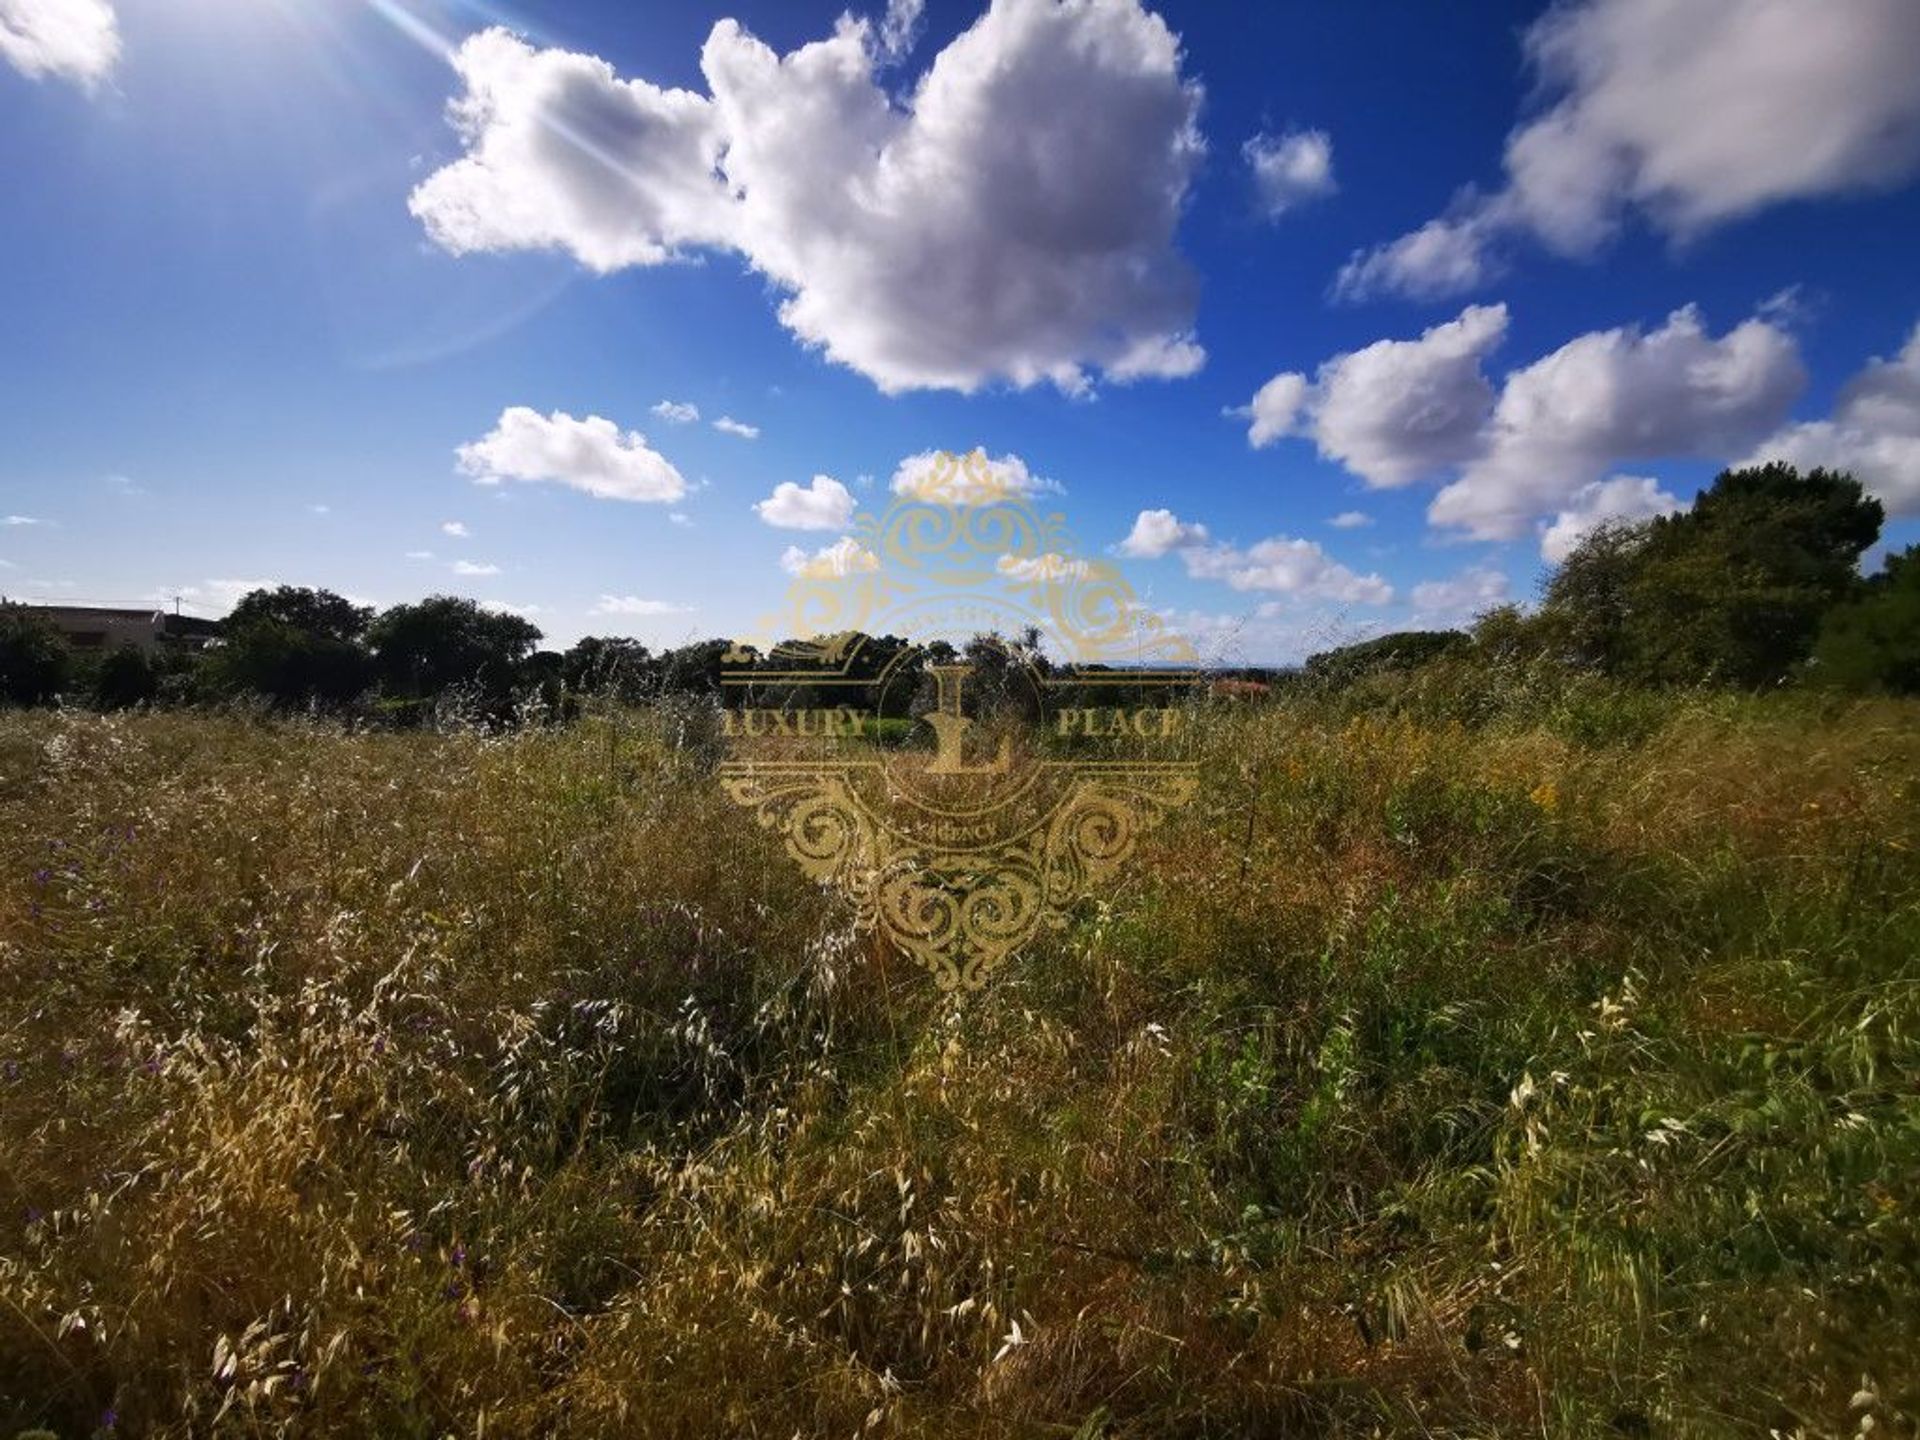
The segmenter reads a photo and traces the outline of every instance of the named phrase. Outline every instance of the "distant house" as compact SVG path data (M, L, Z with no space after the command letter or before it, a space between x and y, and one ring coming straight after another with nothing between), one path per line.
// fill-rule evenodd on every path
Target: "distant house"
M128 647L151 653L165 649L202 650L219 635L218 621L169 613L159 609L47 605L30 605L23 608L47 621L75 650L103 650Z

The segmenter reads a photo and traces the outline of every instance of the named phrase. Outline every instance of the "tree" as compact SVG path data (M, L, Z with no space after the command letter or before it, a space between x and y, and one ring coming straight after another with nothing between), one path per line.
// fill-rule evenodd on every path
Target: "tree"
M1857 598L1829 612L1811 658L1810 677L1818 684L1858 690L1875 690L1901 694L1920 694L1920 544L1888 557L1884 570L1866 581Z
M1600 525L1584 537L1547 580L1538 616L1532 621L1531 647L1580 668L1616 674L1626 668L1635 582L1643 569L1653 528L1647 523L1612 522Z
M675 694L720 695L722 691L723 658L733 645L727 640L713 639L693 643L663 652L659 659L662 692Z
M1603 526L1586 537L1548 580L1539 615L1525 624L1533 645L1568 662L1644 683L1692 684L1710 680L1752 687L1780 683L1807 659L1827 613L1857 591L1859 556L1877 539L1884 511L1851 476L1816 469L1804 476L1785 464L1722 472L1688 511L1636 525Z
M567 688L577 694L600 695L626 702L634 702L646 697L656 686L657 670L648 647L633 638L588 636L578 641L563 654L560 674Z
M1770 465L1720 474L1687 512L1653 521L1628 584L1624 666L1629 677L1656 682L1692 683L1712 679L1750 687L1776 684L1807 659L1826 613L1856 591L1859 557L1878 537L1885 512L1851 476L1817 469L1803 476L1788 464Z
M46 620L23 605L0 603L0 702L27 705L44 703L56 697L65 687L72 671L72 654L60 635Z
M362 642L373 613L330 591L283 586L252 591L240 599L222 625L223 643L210 659L210 675L217 690L261 695L286 708L345 703L364 692L372 681L371 662Z
M103 710L123 709L151 702L158 694L159 670L145 652L130 646L122 646L109 651L100 661L93 674L92 688L94 705Z
M223 622L223 631L230 634L260 623L275 623L309 635L350 642L358 641L364 636L374 612L330 591L283 585L272 589L256 589L243 596Z
M1392 633L1310 656L1304 665L1307 673L1318 680L1335 685L1344 685L1380 671L1413 669L1470 645L1469 637L1461 631L1410 631Z
M473 686L488 700L504 700L519 677L519 667L542 637L539 629L520 615L487 610L472 600L436 595L416 603L397 605L380 614L367 629L367 639L373 650L375 674L390 693L413 698L433 698L456 686Z

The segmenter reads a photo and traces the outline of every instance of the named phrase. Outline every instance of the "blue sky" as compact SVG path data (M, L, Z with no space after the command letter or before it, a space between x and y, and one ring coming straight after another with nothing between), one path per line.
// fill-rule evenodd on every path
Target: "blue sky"
M249 582L322 584L379 605L445 591L526 609L553 641L624 632L658 643L736 630L777 602L791 565L840 538L838 484L878 507L908 456L976 447L1054 485L1084 550L1121 550L1132 583L1216 653L1273 661L1380 628L1459 622L1487 602L1531 597L1545 561L1597 518L1681 504L1724 463L1764 454L1852 466L1890 506L1889 542L1920 540L1920 277L1920 27L1908 0L1700 0L1589 0L1569 5L1082 3L874 5L867 29L776 68L770 58L835 37L840 5L547 3L536 10L443 0L0 0L0 590L17 599L182 604L215 615ZM485 90L463 135L448 102Z

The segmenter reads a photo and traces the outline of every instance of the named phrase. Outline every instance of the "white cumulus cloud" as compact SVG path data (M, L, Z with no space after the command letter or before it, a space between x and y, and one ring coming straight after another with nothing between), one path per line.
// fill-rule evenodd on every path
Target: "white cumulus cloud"
M651 413L661 419L673 424L685 424L699 421L700 416L698 406L690 402L677 402L670 400L662 400L651 407Z
M1363 511L1350 510L1334 515L1328 522L1332 527L1340 529L1351 529L1368 527L1374 523L1373 518Z
M758 439L760 432L759 427L737 420L730 416L723 415L712 421L713 428L723 433L750 440Z
M855 499L846 487L830 476L816 475L806 488L794 482L781 482L767 499L756 503L753 508L765 523L782 528L805 530L842 530L854 515Z
M1603 524L1630 523L1676 513L1683 507L1677 497L1664 490L1657 480L1648 477L1620 476L1586 485L1572 497L1571 503L1557 514L1541 533L1541 554L1549 563L1560 564L1572 553L1581 540Z
M1506 332L1505 306L1471 307L1413 341L1385 340L1325 362L1311 380L1299 373L1277 374L1239 415L1251 419L1249 441L1261 447L1288 435L1306 439L1372 486L1389 488L1428 478L1450 479L1428 507L1429 522L1484 540L1518 539L1541 520L1569 535L1595 507L1652 503L1624 485L1593 488L1622 463L1684 458L1724 462L1778 429L1806 381L1796 341L1779 325L1754 317L1715 337L1694 306L1676 310L1655 330L1629 325L1580 335L1549 354L1507 374L1496 390L1482 364ZM1811 445L1817 436L1777 437L1780 445ZM1872 373L1885 378L1903 361Z
M631 595L602 594L589 613L595 615L614 615L648 617L687 613L690 608L670 602Z
M442 523L440 528L443 533L453 538L470 538L471 532L464 522L456 520L451 520Z
M1318 130L1293 130L1278 136L1258 134L1244 144L1242 154L1248 165L1262 209L1269 218L1274 218L1304 203L1333 193L1337 188L1333 173L1333 147L1328 133Z
M1831 419L1791 425L1760 444L1743 463L1756 464L1779 459L1804 470L1819 467L1849 472L1896 517L1920 515L1920 326L1916 326L1902 350L1892 359L1875 358L1842 388Z
M706 94L623 78L595 57L534 48L500 28L468 38L453 58L464 88L450 110L465 153L418 186L409 204L435 241L451 251L559 249L602 273L717 249L740 254L784 295L778 316L797 337L891 392L929 387L970 391L993 381L1084 390L1098 371L1116 380L1193 373L1205 356L1191 336L1197 289L1174 235L1203 146L1196 124L1201 88L1183 75L1178 38L1137 0L994 0L984 15L936 55L901 99L875 81L876 65L897 56L912 36L917 6L894 6L891 27L847 17L830 37L780 56L731 19L715 24L700 55Z
M453 563L450 567L455 574L465 577L477 577L498 575L501 569L497 564L460 560Z
M1410 593L1415 628L1432 629L1452 628L1468 624L1479 615L1507 602L1510 582L1504 573L1485 567L1473 567L1447 579L1416 584Z
M1391 242L1353 255L1338 273L1332 289L1337 299L1361 300L1382 292L1393 292L1418 300L1437 299L1475 289L1502 272L1500 260L1491 252L1491 241L1500 228L1494 215L1481 200L1468 193L1450 216L1438 217Z
M688 490L682 475L635 431L622 432L612 421L593 415L581 420L557 411L546 417L527 407L515 406L503 411L495 428L482 439L458 447L459 467L482 485L511 481L560 484L599 498L648 503L678 501Z
M1333 559L1315 541L1278 535L1259 542L1244 550L1230 544L1190 547L1179 551L1188 574L1194 578L1224 582L1235 590L1271 592L1346 603L1387 604L1393 599L1393 587L1377 574L1358 574Z
M1508 135L1504 156L1505 186L1488 195L1465 194L1450 214L1350 262L1335 287L1349 296L1389 290L1426 297L1470 288L1498 270L1497 243L1510 234L1530 234L1562 254L1591 254L1636 214L1680 241L1779 202L1889 187L1920 170L1920 87L1913 78L1920 49L1920 7L1911 0L1579 0L1554 6L1527 30L1523 48L1551 103Z
M839 579L858 573L878 571L879 557L850 537L843 537L830 545L810 553L797 546L789 546L780 557L780 565L788 574L801 579Z
M1030 556L1000 555L996 561L997 572L1015 582L1025 584L1056 584L1064 581L1084 579L1097 572L1095 565L1083 559L1068 557L1054 551Z
M1130 558L1158 559L1173 551L1205 543L1209 537L1207 529L1203 524L1180 521L1172 511L1163 508L1140 511L1130 532L1117 546L1117 553Z
M105 0L0 0L0 57L30 78L49 76L66 79L91 89L111 73L122 48L115 12Z
M950 467L947 455L931 450L908 455L898 463L890 485L894 494L935 503L973 505L1005 498L1028 499L1043 493L1056 493L1062 488L1051 480L1035 475L1021 457L1010 453L994 459L979 450Z
M1709 335L1696 308L1675 311L1661 328L1646 333L1628 326L1582 335L1506 378L1480 453L1433 501L1428 516L1434 524L1460 528L1479 539L1512 539L1524 533L1533 518L1557 512L1618 462L1688 457L1718 460L1742 452L1778 425L1805 384L1806 373L1791 335L1762 320L1749 319L1717 339Z
M1468 307L1457 319L1432 327L1416 340L1383 340L1323 363L1312 382L1298 373L1277 374L1251 401L1249 440L1258 448L1290 434L1312 439L1324 457L1337 461L1375 487L1398 487L1468 459L1477 452L1495 393L1481 366L1507 333L1508 315L1504 305Z

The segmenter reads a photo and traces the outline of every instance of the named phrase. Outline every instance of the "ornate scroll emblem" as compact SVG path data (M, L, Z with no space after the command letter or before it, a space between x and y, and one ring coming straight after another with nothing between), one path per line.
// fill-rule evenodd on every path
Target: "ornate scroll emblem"
M724 659L725 729L735 748L720 770L726 793L775 833L806 873L851 899L860 920L928 969L941 989L978 987L1000 963L1121 870L1144 833L1195 793L1195 766L1180 756L1191 712L1180 703L1195 674L1192 651L1141 607L1113 565L1077 555L1059 515L1041 516L977 450L963 459L944 454L879 516L861 515L830 566L800 570L783 614L763 623L773 642L736 645Z

